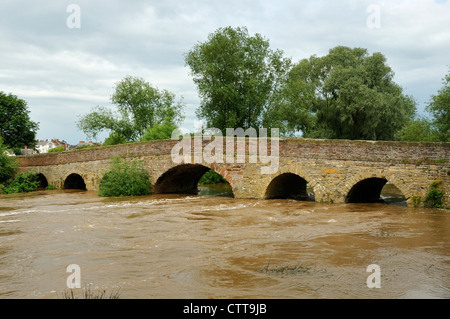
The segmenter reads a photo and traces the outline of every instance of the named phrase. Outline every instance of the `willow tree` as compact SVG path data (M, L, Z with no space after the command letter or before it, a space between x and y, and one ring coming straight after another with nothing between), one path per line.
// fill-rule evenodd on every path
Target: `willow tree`
M240 28L224 27L209 35L207 41L196 45L185 55L185 63L190 67L194 82L197 86L201 103L196 113L199 118L206 119L206 126L217 128L225 132L226 128L256 128L262 125L265 112L270 108L274 95L290 66L290 60L283 57L283 51L270 49L269 41L259 34L251 36L245 27Z
M303 137L382 140L393 140L395 133L414 117L416 104L412 97L404 95L401 87L393 81L394 73L386 62L386 58L380 53L369 54L366 49L339 46L330 50L328 55L322 57L312 56L308 59L303 59L293 67L284 86L279 105L273 109L270 116L278 121L280 126L285 126L288 131L303 131Z

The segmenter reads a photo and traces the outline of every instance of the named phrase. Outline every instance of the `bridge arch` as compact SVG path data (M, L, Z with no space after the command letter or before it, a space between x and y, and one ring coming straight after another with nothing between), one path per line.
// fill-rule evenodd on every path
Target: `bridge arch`
M63 189L70 189L87 190L86 184L84 179L80 174L74 173L72 173L67 176L64 179L63 185Z
M267 199L273 199L277 198L279 199L288 198L300 200L315 200L323 195L320 186L304 166L300 164L288 164L286 165L281 165L277 173L271 177L265 186L262 198ZM294 186L294 191L289 190L290 185Z
M296 174L287 172L289 173L283 173L273 178L267 187L264 198L267 199L285 199L306 200L310 200L312 199L308 192L307 188L308 182L302 177Z
M227 178L213 167L209 167L201 164L180 164L167 170L158 177L153 187L153 193L158 194L198 194L198 183L203 175L212 169L223 177L229 182Z
M398 189L407 201L411 197L410 192L405 184L405 182L400 180L394 174L373 174L367 173L365 174L361 174L357 177L352 178L349 184L351 185L347 190L345 200L346 203L369 203L382 202L381 195L383 189L386 184L390 183Z
M38 187L41 188L45 188L49 185L47 177L43 174L41 173L37 173L37 180L39 183Z

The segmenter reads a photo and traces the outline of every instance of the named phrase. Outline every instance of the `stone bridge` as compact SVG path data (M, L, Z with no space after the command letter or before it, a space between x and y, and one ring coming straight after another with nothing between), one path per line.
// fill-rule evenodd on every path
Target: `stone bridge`
M190 157L179 163L174 163L171 153L173 148L180 144L178 140L164 140L94 148L57 153L39 154L18 157L21 171L29 171L38 173L43 185L50 184L60 189L77 189L98 190L99 180L108 169L112 158L116 155L126 158L142 160L150 176L154 193L192 193L196 191L198 182L202 175L211 169L223 176L230 184L235 198L269 199L274 198L293 198L304 199L308 196L307 190L314 192L314 201L330 203L361 202L373 202L378 200L383 186L388 182L394 184L403 194L409 205L422 205L432 182L441 181L441 186L444 191L444 201L447 207L450 203L450 143L418 143L371 141L323 140L296 138L279 138L276 144L279 148L279 162L278 169L270 174L261 174L262 162L251 163L248 159L252 155L249 149L249 138L244 139L247 160L242 163L208 163L203 159L197 162ZM199 146L204 149L211 142L204 139ZM268 146L269 152L271 144L269 140Z

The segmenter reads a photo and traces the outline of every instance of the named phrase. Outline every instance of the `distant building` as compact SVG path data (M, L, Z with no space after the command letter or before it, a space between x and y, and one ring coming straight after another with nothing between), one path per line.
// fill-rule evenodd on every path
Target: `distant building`
M44 140L38 140L36 144L36 150L40 153L48 153L49 150L57 147L61 146L65 149L63 150L68 150L71 148L70 145L63 140L61 141L58 139L51 139L50 142L47 138L44 142Z
M21 154L24 155L29 155L34 154L37 152L33 149L28 149L28 148L26 145L24 149L21 149Z

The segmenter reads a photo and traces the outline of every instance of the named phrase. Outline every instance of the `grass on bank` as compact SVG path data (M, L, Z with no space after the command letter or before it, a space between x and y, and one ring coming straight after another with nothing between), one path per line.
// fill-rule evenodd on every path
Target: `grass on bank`
M105 290L95 291L91 290L90 285L88 285L84 287L80 293L80 298L79 296L78 298L76 293L74 293L74 289L72 289L64 291L61 298L64 299L120 299L120 288L107 294Z

